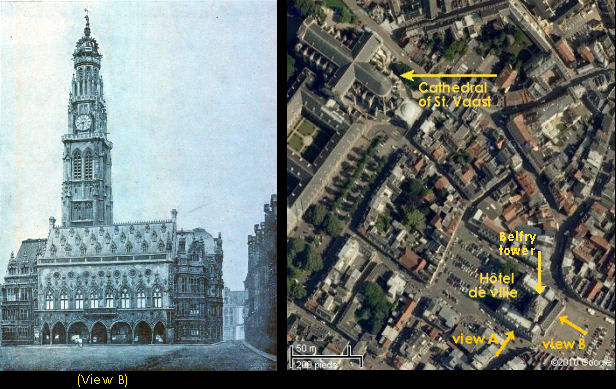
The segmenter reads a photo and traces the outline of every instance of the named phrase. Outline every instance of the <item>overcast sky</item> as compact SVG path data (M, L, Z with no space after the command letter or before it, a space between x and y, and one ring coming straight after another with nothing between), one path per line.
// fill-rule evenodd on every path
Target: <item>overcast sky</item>
M76 41L83 35L85 6L89 11L91 34L97 40L103 57L101 69L107 106L109 139L113 142L112 167L114 222L170 218L171 208L178 209L178 228L190 229L201 226L214 236L222 232L224 253L223 272L225 284L233 290L242 289L247 269L247 235L253 232L253 226L263 220L263 206L276 191L276 1L235 1L210 2L1 2L0 8L0 283L3 279L11 251L17 252L22 239L47 237L49 215L61 222L62 136L67 130L67 105L73 71L72 54Z

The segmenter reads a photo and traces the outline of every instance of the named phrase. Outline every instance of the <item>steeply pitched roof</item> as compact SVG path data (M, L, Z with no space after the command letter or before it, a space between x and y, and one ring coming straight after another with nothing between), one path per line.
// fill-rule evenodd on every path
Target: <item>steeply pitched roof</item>
M101 226L79 227L57 227L52 229L47 240L43 242L43 254L45 258L68 258L90 256L96 257L120 255L153 254L167 253L167 245L171 244L175 250L179 239L184 239L186 253L190 250L195 241L202 242L206 255L215 253L217 246L216 239L201 227L190 231L179 231L174 236L174 225L172 220L164 220L162 221L126 223Z
M372 93L378 96L386 96L391 90L392 86L390 81L373 67L369 62L381 44L377 37L373 34L368 32L363 32L351 49L320 27L314 19L309 18L305 20L298 32L298 37L338 67L332 78L328 83L331 89L338 94L344 94L356 80L363 85Z
M39 253L42 254L46 243L46 239L27 239L22 242L16 256L15 256L9 261L9 265L13 264L18 266L23 263L29 264L34 264Z

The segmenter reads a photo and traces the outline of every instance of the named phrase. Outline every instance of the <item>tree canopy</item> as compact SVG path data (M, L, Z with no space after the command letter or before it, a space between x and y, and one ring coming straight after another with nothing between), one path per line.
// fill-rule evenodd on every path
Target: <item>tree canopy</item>
M309 272L317 271L323 269L323 261L318 251L311 245L307 245L306 249L300 253L298 257L298 261L300 265L300 268Z
M324 223L324 228L327 233L328 234L333 237L337 237L338 236L342 233L343 227L343 226L337 216L334 215L330 213L326 217Z
M414 209L405 213L405 224L411 228L419 230L422 229L425 223L425 214L418 209Z
M423 181L419 179L411 178L404 182L402 188L405 192L407 194L412 197L420 197L425 195L428 193L428 189Z
M288 255L294 258L298 254L305 249L306 245L305 241L301 239L295 238L293 238L289 240L287 251L288 251Z
M320 5L317 5L314 0L292 0L293 4L296 9L300 12L302 16L307 17L311 15L314 15L320 18L324 15Z
M295 71L295 59L287 53L287 81L289 80L294 73Z
M298 300L304 299L307 293L304 286L300 283L293 279L291 279L287 278L287 294L291 299Z
M306 217L307 221L316 226L321 226L323 223L328 212L327 208L321 204L312 204L306 213Z
M390 313L392 306L387 299L386 295L378 284L371 282L366 282L363 286L363 291L362 293L365 298L361 308L356 313L361 325L365 327L371 333L376 334L384 325Z

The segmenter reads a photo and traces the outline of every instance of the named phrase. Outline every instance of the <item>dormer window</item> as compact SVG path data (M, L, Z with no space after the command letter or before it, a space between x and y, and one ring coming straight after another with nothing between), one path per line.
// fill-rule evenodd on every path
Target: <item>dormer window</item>
M185 239L181 237L179 241L178 252L183 253L185 252Z

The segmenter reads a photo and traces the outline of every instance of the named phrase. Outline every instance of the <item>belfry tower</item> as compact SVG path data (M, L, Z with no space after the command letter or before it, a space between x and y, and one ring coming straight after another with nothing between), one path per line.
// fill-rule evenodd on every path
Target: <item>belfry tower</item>
M100 71L101 56L96 40L90 36L89 18L86 9L84 36L77 41L73 56L75 73L73 75L68 107L68 126L67 133L61 137L64 145L63 164L62 207L62 226L81 226L113 224L113 208L111 174L111 155L112 143L107 140L107 120L103 88L103 81Z

